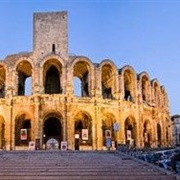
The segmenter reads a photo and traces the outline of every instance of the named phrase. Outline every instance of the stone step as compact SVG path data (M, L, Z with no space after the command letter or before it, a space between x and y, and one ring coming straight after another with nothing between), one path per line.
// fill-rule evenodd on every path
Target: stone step
M38 180L45 179L52 180L50 179L67 180L79 179L96 180L107 180L111 179L116 180L116 179L125 180L172 180L177 177L172 174L150 165L141 161L137 161L132 158L125 156L121 154L112 153L96 152L61 152L28 152L0 152L0 179L4 180L8 179L13 180L29 179L33 180L34 179Z
M118 180L176 180L176 177L174 176L168 176L164 175L160 176L140 176L142 175L136 176L101 176L97 175L93 176L81 176L83 175L75 176L68 176L70 175L62 176L64 175L58 176L43 175L37 176L39 175L33 175L33 174L30 176L20 176L22 175L16 176L12 175L0 176L0 179L7 180L7 179L10 180L81 180L79 179L86 180L111 180L109 179Z
M141 173L143 172L115 172L107 171L109 172L101 171L81 171L83 172L75 171L49 171L45 169L46 170L36 171L1 171L0 173L1 177L3 175L25 175L23 176L29 175L33 175L31 174L38 175L43 175L47 174L51 176L52 175L58 176L59 175L72 175L70 176L81 175L85 176L88 175L119 175L128 176L132 175L136 176L137 175L141 175L152 176L152 173L145 172ZM154 176L160 176L165 174L160 173L156 172L158 173L153 173Z

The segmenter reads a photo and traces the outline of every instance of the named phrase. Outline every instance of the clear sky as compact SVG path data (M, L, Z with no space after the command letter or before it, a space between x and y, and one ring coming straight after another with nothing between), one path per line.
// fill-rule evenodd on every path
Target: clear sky
M125 65L129 65L133 67L137 73L144 71L148 73L151 79L157 78L160 84L165 86L169 98L170 110L171 115L180 114L180 82L178 79L180 76L180 1L166 0L79 0L0 0L0 59L3 60L7 55L20 52L28 51L32 51L33 29L33 24L32 20L34 12L69 11L68 12L69 53L86 56L94 62L100 62L104 59L110 59L116 64L119 69Z

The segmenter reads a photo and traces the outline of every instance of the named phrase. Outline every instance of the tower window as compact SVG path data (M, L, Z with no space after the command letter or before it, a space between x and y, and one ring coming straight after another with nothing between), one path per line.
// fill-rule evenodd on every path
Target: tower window
M52 44L52 52L55 53L55 44Z

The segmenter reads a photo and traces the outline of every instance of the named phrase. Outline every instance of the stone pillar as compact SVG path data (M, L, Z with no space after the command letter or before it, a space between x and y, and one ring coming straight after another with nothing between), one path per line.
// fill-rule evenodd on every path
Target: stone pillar
M67 105L68 107L67 102L65 102L64 107L64 114L63 125L62 129L63 127L63 141L67 141L67 108L68 110Z
M7 100L6 115L7 121L5 123L5 135L4 133L5 139L5 149L8 150L13 150L13 144L12 139L13 141L12 136L12 100L10 99Z
M97 148L97 123L95 122L97 122L95 118L92 117L91 122L92 120L92 128L91 126L92 130L92 150L96 150Z
M126 143L125 136L125 121L124 123L125 120L121 114L122 114L120 105L119 107L119 115L120 113L119 119L120 119L119 123L120 129L117 134L118 138L118 142L116 143L121 144L125 144Z
M41 88L43 85L43 80L42 82L43 78L42 75L43 71L42 68L41 70L39 66L38 67L39 69L35 69L33 70L32 83L32 94L37 94L41 92L42 90L41 89L43 88Z
M101 109L100 104L99 106L97 101L96 99L95 106L95 110L94 108L95 116L95 122L96 130L96 134L95 138L96 136L95 142L96 140L96 150L102 150L103 139L102 134L102 122Z
M40 109L41 103L40 105L41 98L39 96L35 96L34 99L34 101L35 105L34 103L35 108L34 113L34 137L35 135L34 139L35 138L34 140L39 139L40 141L41 146L43 142L42 143L43 137L43 121L40 116Z
M67 113L66 118L66 138L68 146L68 149L74 150L74 145L75 147L74 142L74 135L75 137L74 132L74 120L72 119L71 110L69 106L70 105L67 105L67 109L68 109L66 113Z

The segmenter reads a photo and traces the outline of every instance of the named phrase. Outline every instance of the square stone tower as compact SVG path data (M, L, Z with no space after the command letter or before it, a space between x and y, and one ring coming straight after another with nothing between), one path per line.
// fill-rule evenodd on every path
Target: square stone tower
M41 58L41 57L52 53L60 55L64 60L68 60L68 42L67 21L67 12L62 12L34 13L33 22L33 52L36 58Z

